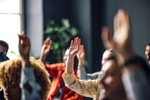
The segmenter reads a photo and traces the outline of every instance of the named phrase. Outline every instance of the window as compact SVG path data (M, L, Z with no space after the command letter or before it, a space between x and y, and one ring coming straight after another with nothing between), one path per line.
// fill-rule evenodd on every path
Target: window
M6 41L9 45L9 50L7 56L11 59L18 57L15 54L19 55L18 48L18 38L17 34L20 34L22 30L22 28L21 30L23 24L22 21L22 3L21 1L23 0L0 0L0 39ZM13 52L16 54L11 53Z

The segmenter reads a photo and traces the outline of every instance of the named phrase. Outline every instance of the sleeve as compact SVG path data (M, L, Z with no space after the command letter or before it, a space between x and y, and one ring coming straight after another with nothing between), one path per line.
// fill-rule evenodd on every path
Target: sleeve
M40 85L37 83L35 78L33 68L24 68L23 70L22 68L21 75L20 87L22 91L21 100L40 100L40 95L38 93L41 89ZM32 91L28 92L30 91L26 88L25 84L28 84L31 88Z
M74 93L71 97L67 98L67 100L84 100L84 96L79 95L78 93Z
M57 75L57 74L60 68L63 69L65 68L65 64L63 63L57 63L55 64L45 64L46 69L50 75L52 77L58 76Z
M77 69L77 74L79 79L83 79L87 80L87 75L86 77L87 74L85 70L85 67L80 68L79 65Z
M101 74L101 72L100 71L92 73L86 73L85 67L81 68L79 66L77 70L78 78L83 80L87 80L92 79L90 80L97 79Z
M99 70L98 72L90 73L87 74L87 79L93 79L91 80L95 79L99 79L97 78L101 76L101 72Z
M74 72L73 72L69 74L67 74L64 72L62 76L64 80L66 86L69 88L73 91L77 92L77 93L86 97L89 97L96 98L96 96L98 89L98 85L97 80L80 80L75 77Z

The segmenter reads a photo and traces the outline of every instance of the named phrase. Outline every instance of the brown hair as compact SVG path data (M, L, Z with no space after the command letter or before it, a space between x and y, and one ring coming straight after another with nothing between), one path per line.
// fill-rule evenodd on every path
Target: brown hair
M20 83L21 69L21 61L20 59L16 59L14 60L10 60L3 62L0 63L0 87L3 89L5 89L4 84L4 82L14 82L19 84ZM40 84L41 88L42 88L40 92L41 100L46 100L51 84L49 77L49 75L45 69L43 63L41 61L37 60L36 60L32 58L33 59L30 59L31 66L33 67L34 72L36 79L36 81Z

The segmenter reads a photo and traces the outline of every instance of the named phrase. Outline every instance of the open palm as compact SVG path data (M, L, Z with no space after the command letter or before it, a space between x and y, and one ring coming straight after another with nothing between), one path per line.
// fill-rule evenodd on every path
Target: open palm
M43 45L42 48L42 53L46 55L49 53L52 43L52 40L50 38L46 38L46 40L45 40Z
M79 47L81 43L81 39L77 37L73 40L72 39L70 44L69 51L69 55L73 57L78 53Z
M126 50L127 50L131 48L131 42L130 38L131 40L130 28L129 15L124 10L120 9L114 18L114 36L111 36L111 33L108 27L104 27L102 31L102 37L104 44L106 48L112 48L121 53L123 53L125 49Z

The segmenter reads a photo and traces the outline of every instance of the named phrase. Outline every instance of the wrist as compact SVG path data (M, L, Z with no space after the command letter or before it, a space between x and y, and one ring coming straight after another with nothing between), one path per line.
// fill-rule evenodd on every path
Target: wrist
M79 61L78 66L82 67L83 66L83 62L81 61Z
M122 66L124 63L130 59L135 58L133 57L138 56L134 53L136 52L134 52L130 49L129 49L125 51L124 49L124 52L115 52L117 58L118 64Z
M147 66L147 65L144 59L141 57L137 55L134 56L130 58L125 60L123 64L121 66L122 72L125 73L130 73L134 72L138 70L141 70L142 68L143 71L148 70L148 67L144 67L142 66Z
M68 54L68 58L67 56L68 61L74 60L75 56L75 55Z
M21 56L21 60L22 59L26 61L27 60L29 60L29 55L25 55L27 56Z
M29 59L22 59L21 63L22 61L22 68L30 67L30 63Z
M125 61L136 56L137 56L133 50L129 49L130 50L126 50L126 51L121 53L121 58L122 56L123 61Z

